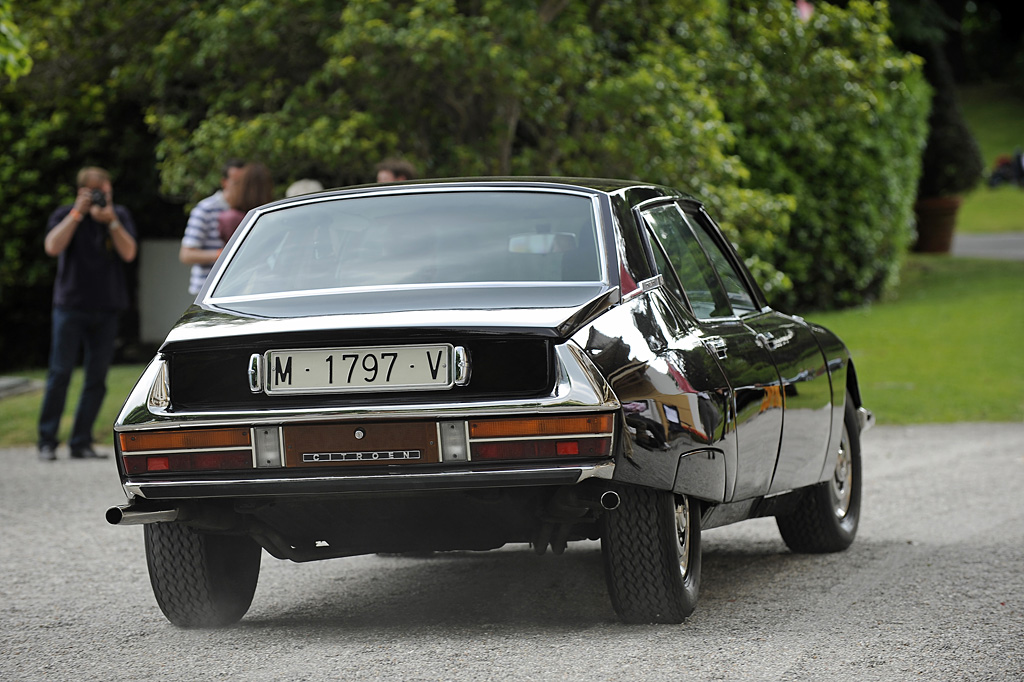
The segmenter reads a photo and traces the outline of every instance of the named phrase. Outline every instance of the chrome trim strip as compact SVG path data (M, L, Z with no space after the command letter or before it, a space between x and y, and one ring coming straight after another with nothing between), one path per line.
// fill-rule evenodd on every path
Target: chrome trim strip
M626 294L621 297L621 302L625 303L644 294L643 288L638 287L632 290Z
M284 426L278 426L278 451L280 466L284 467L286 463L285 443L284 432Z
M263 383L262 378L263 374L262 369L263 365L261 355L257 353L250 355L248 374L250 391L255 394L262 392L263 388Z
M250 433L251 453L252 467L254 469L258 468L258 463L257 442L257 427L254 426L249 429Z
M647 292L664 286L664 276L661 274L657 274L638 283L638 289L643 292Z
M442 439L442 424L440 421L436 421L434 425L435 436L438 448L438 460L442 465L445 461L444 442Z
M289 425L328 420L359 421L382 421L431 418L442 420L468 419L489 416L509 416L530 415L540 411L550 414L578 414L588 412L605 412L619 409L617 402L595 405L574 403L562 396L556 400L547 399L531 402L501 401L454 405L441 403L411 406L400 406L325 408L319 410L301 409L221 412L213 413L178 413L162 415L159 421L149 420L135 424L114 424L115 433L182 428L240 426L239 422L244 422L244 426L280 424L284 419Z
M507 442L522 441L553 440L565 440L585 438L608 438L614 436L613 432L605 433L584 433L538 436L517 436L501 437L479 438L471 438L469 442L474 443Z
M465 347L460 345L454 347L454 384L457 386L464 386L468 385L472 375L471 358L469 353Z
M186 487L190 489L187 497L231 497L221 491L203 495L203 489L241 488L237 497L273 496L275 488L299 486L334 485L343 489L347 483L359 484L361 491L372 489L375 482L388 483L381 489L389 489L399 483L414 491L418 483L430 489L485 487L501 487L515 485L528 486L531 478L544 479L554 475L575 475L575 480L568 484L577 484L590 478L610 480L614 473L615 463L610 461L597 464L577 464L531 468L452 471L350 475L314 476L299 478L269 478L263 479L185 480L125 481L124 488L127 493L146 499L166 499L158 494L160 490L171 490ZM485 483L489 477L495 479L492 486ZM508 479L520 479L516 484ZM144 493L147 488L150 493L149 497ZM392 465L400 468L407 465Z
M575 288L583 284L608 284L602 280L584 281L496 281L417 284L404 284L365 286L357 286L310 289L219 297L213 300L220 308L234 303L271 300L285 300L293 298L301 298L356 293L392 291L407 291L469 289L489 289L493 288L508 289L524 289L541 287L548 288Z
M121 452L123 457L127 457L170 454L179 454L213 452L223 452L249 450L253 450L252 445L241 445L239 446L203 447L136 451Z
M150 415L156 416L168 414L167 406L155 405L151 398L153 389L157 382L162 382L165 376L166 360L159 354L154 357L143 371L131 392L126 402L140 407L144 407Z
M170 404L170 391L167 362L162 359L158 359L158 366L155 380L153 382L148 395L147 406L153 410L165 410Z

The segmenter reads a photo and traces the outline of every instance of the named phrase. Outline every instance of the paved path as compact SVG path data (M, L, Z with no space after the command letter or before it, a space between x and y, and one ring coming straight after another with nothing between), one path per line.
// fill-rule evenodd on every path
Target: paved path
M682 626L627 626L616 622L604 585L598 542L572 543L564 556L536 556L525 544L492 552L450 552L427 558L365 556L297 564L265 556L254 605L238 626L222 630L180 630L170 625L159 612L149 586L141 526L113 527L103 521L104 507L124 501L112 460L38 462L33 448L0 449L0 669L0 680L100 682L126 677L138 682L379 680L647 682L707 680L908 682L912 681L1021 682L1024 669L1024 424L974 424L896 427L881 425L864 435L864 514L858 539L848 551L824 555L795 555L786 550L772 519L759 519L705 532L701 598L695 614Z
M1024 260L1024 232L1014 232L1012 233L988 234L961 234L955 233L952 248L952 255L960 257L983 258L1006 260Z
M0 376L0 399L40 389L42 389L44 384L42 381L30 379L22 377L8 376Z

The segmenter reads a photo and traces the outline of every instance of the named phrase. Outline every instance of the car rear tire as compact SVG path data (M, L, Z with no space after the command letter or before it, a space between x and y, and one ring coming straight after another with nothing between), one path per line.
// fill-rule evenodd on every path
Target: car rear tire
M859 524L861 504L861 466L860 427L856 409L848 394L846 402L843 431L836 466L830 479L808 489L796 511L775 519L784 541L791 551L799 553L824 553L845 550L854 540Z
M613 606L620 619L628 623L681 623L696 607L699 589L701 565L700 528L700 505L695 501L669 492L635 487L618 489L620 500L619 507L603 514L601 539L606 579Z
M185 628L213 628L233 624L242 618L250 606L256 587L260 570L261 546L246 536L216 534L199 531L178 523L157 523L144 526L147 562L153 591L160 609L172 624Z

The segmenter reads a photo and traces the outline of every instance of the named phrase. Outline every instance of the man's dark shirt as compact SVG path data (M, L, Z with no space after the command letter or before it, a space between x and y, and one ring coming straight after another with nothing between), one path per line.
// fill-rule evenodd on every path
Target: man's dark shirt
M94 221L90 215L85 214L68 246L58 257L58 267L54 290L53 305L57 306L85 310L122 310L128 307L129 299L123 262L116 251L107 225ZM115 205L114 210L123 227L132 237L137 239L136 230L129 211L123 206ZM72 205L66 205L55 210L48 219L47 233L57 226L70 212Z

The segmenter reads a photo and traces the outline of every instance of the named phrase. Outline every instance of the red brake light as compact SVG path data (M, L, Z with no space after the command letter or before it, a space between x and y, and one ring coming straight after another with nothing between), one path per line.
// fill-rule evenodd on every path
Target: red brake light
M188 471L200 471L249 469L253 467L252 454L249 450L238 451L178 453L166 455L130 455L123 458L126 473L131 474Z
M542 440L520 440L471 443L472 460L538 459L563 456L576 457L607 457L610 450L610 438L586 438L568 441Z

